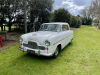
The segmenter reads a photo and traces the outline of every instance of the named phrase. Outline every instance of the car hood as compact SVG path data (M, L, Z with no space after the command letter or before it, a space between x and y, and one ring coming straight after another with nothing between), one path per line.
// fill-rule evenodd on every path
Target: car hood
M49 40L57 35L58 32L45 31L37 31L39 32L34 32L25 34L20 37L23 38L24 41L33 41L44 42L45 40Z

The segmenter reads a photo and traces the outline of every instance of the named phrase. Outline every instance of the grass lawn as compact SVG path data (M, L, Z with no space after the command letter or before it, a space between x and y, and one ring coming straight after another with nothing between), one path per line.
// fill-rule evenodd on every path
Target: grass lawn
M0 52L0 75L100 75L100 31L95 28L96 27L86 26L82 26L81 29L75 31L74 34L74 38L73 43L69 46L66 47L56 59L48 58L44 57L40 57L32 55L28 55L27 53L24 53L18 50L19 45L17 45L7 50Z

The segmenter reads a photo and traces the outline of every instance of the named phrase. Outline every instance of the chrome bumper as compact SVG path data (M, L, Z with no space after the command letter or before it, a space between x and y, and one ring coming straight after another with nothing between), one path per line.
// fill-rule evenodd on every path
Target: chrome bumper
M39 56L53 56L53 53L49 53L43 52L45 53L41 52L41 50L28 49L26 49L19 47L19 51L20 50L24 52L28 52L28 50L34 51L34 55L35 54Z

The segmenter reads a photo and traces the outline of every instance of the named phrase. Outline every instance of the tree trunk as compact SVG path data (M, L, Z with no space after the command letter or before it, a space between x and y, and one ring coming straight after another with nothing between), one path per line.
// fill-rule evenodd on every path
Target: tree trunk
M27 9L26 8L27 4L26 0L24 0L24 21L25 29L25 33L27 33Z
M9 32L11 32L11 25L9 25Z
M3 31L3 26L1 26L1 31Z
M9 25L8 26L9 30L7 31L11 32L11 27L12 25L10 21L9 20Z
M4 27L4 32L5 30L5 25Z

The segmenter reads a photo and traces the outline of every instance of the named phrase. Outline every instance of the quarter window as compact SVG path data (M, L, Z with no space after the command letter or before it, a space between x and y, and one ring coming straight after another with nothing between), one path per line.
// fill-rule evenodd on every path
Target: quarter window
M62 31L66 31L70 29L69 28L68 25L62 25Z

